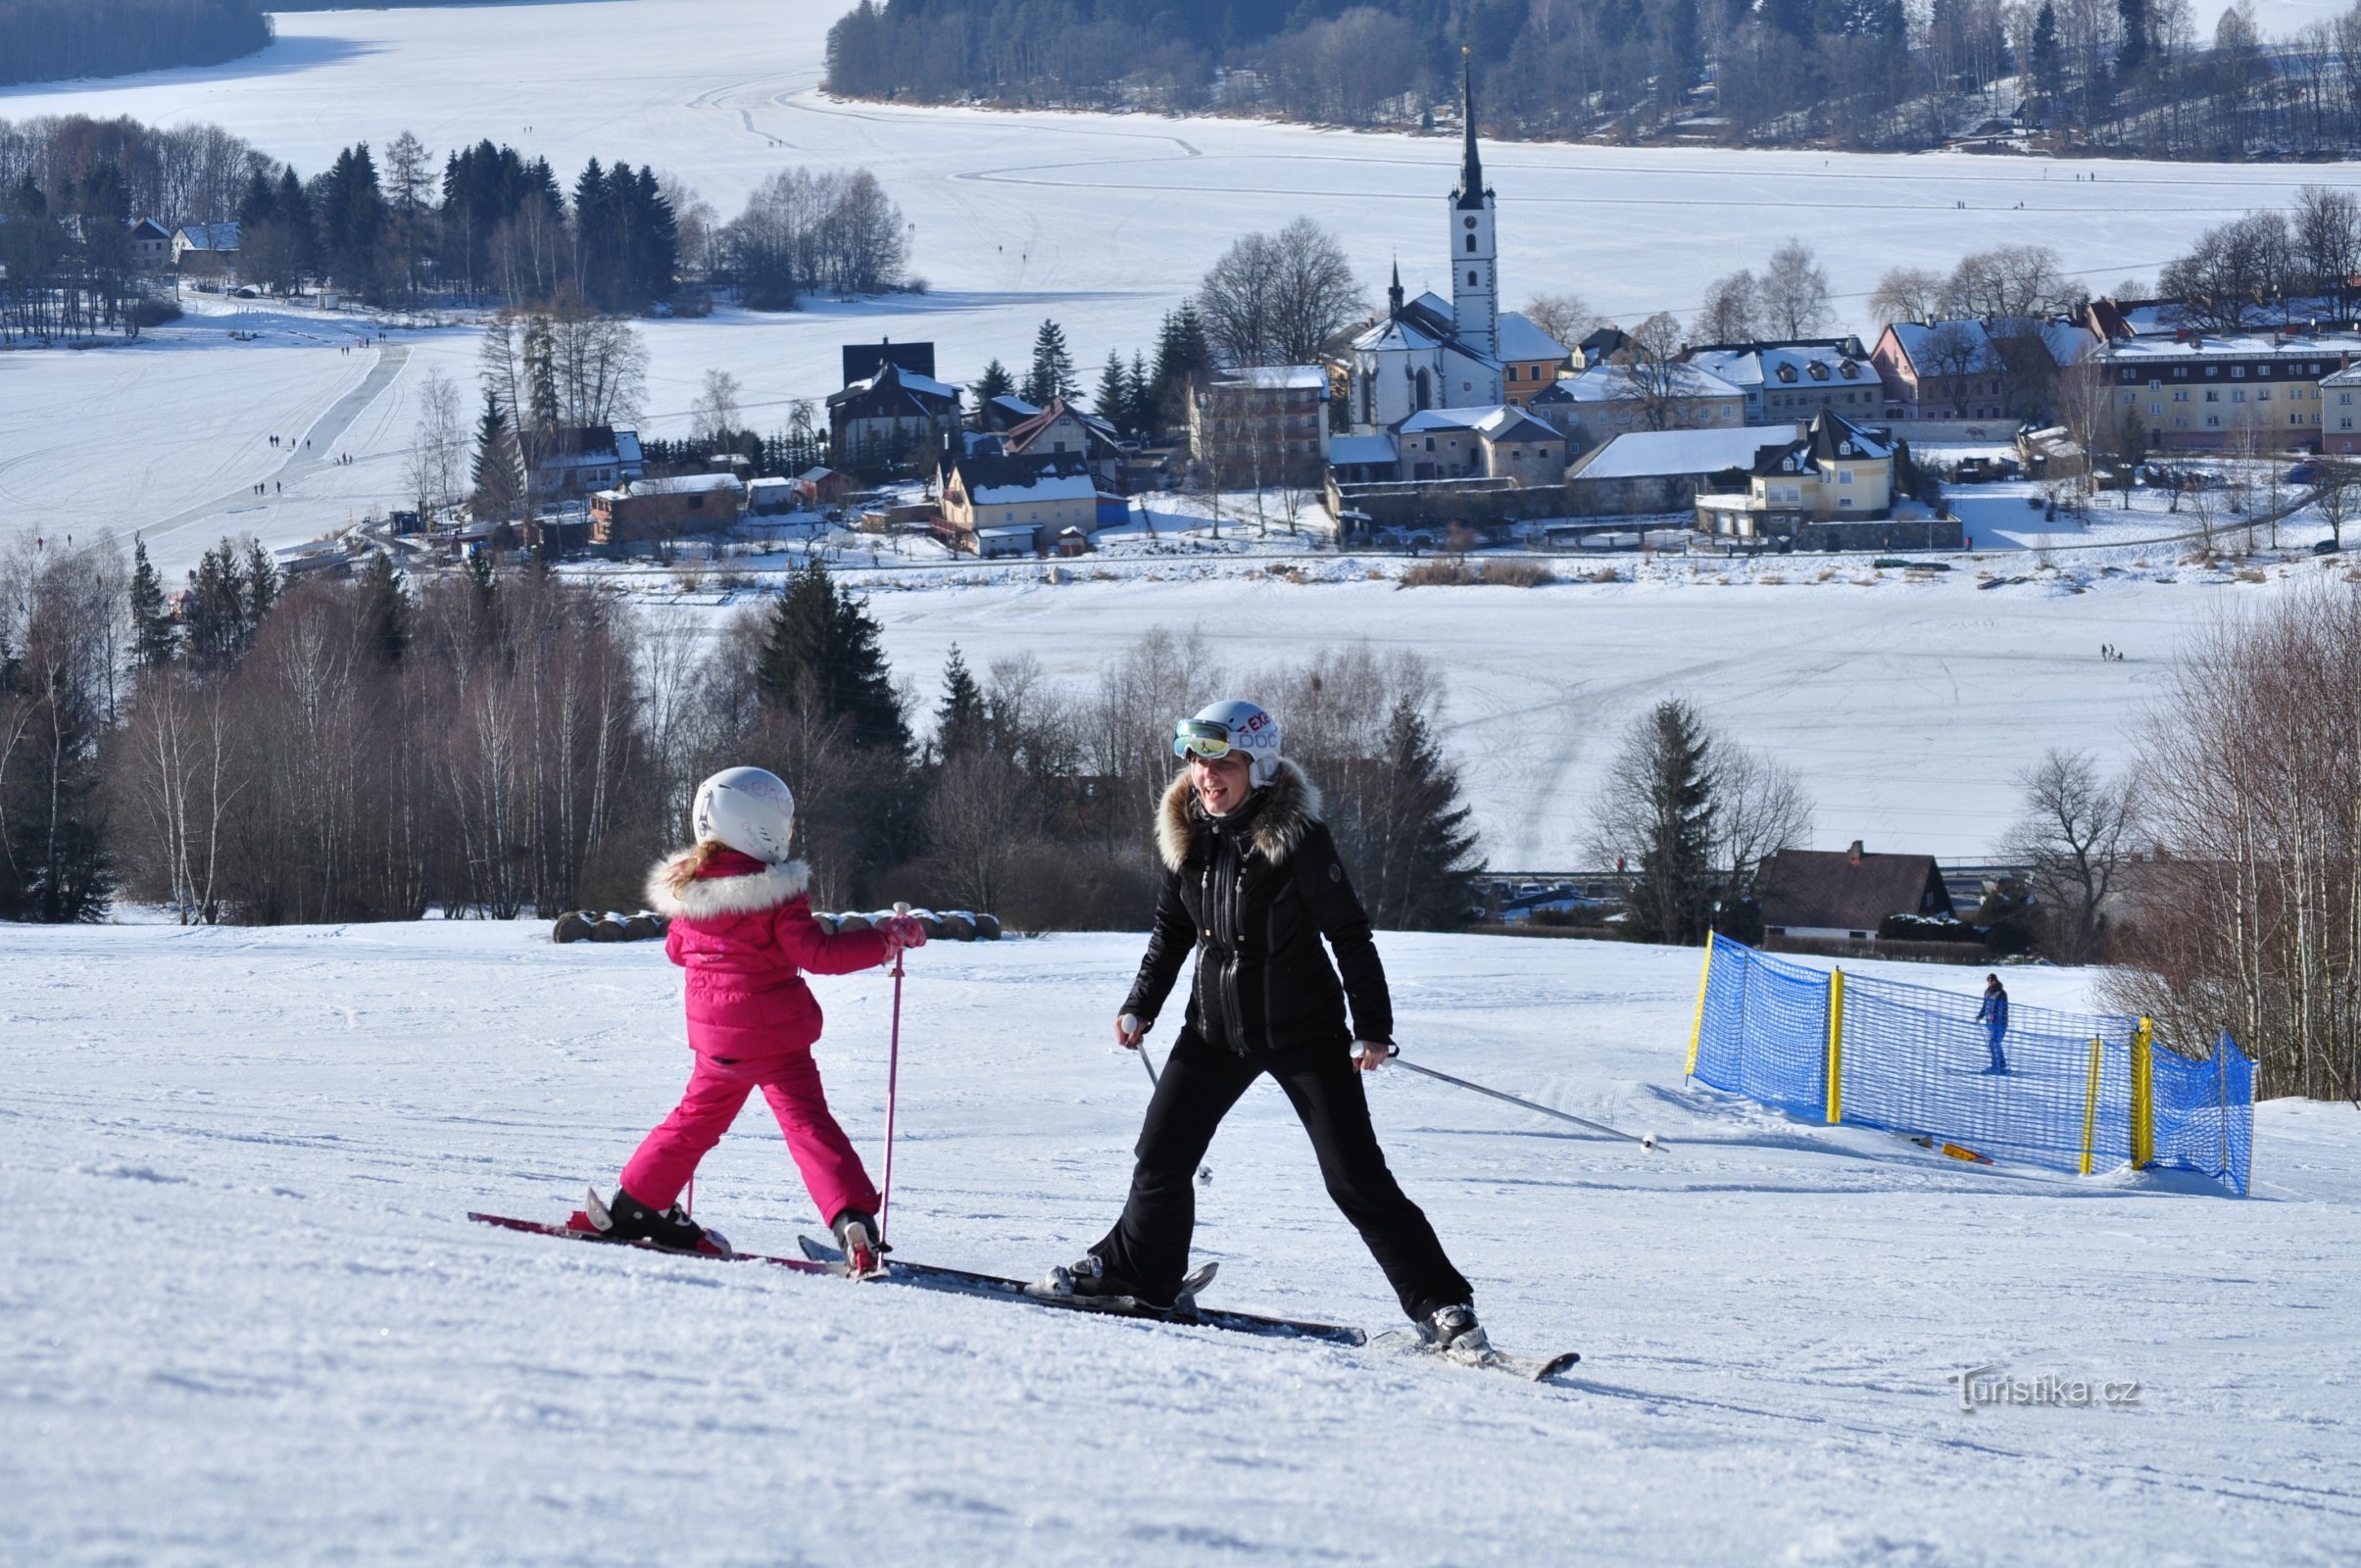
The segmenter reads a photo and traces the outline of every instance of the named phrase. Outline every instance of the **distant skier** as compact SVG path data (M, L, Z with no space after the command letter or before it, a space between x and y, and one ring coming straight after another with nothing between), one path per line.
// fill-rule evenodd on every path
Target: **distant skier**
M1991 1056L1990 1074L2004 1074L2007 1066L2002 1042L2007 1028L2009 1007L2008 996L1997 974L1988 974L1988 983L1976 1020L1985 1025Z
M1152 940L1115 1026L1118 1043L1137 1050L1193 952L1197 960L1187 1010L1147 1111L1126 1204L1114 1227L1076 1263L1054 1269L1038 1289L1054 1294L1131 1296L1156 1305L1172 1305L1185 1273L1194 1222L1193 1179L1223 1116L1262 1072L1275 1078L1310 1135L1328 1192L1367 1244L1406 1311L1433 1345L1472 1352L1486 1348L1467 1280L1451 1265L1426 1216L1400 1189L1378 1146L1358 1073L1376 1069L1392 1053L1391 1000L1371 930L1320 817L1320 795L1297 765L1281 758L1279 723L1253 702L1214 704L1176 724L1173 750L1189 766L1167 789L1156 822L1156 845L1165 867ZM1342 986L1320 942L1324 935L1344 974Z
M756 1088L763 1091L808 1189L848 1256L865 1271L876 1262L879 1196L827 1105L812 1052L824 1020L801 973L844 974L874 966L926 942L922 926L906 914L866 932L827 933L813 919L807 895L808 866L787 857L795 805L786 783L762 768L733 766L705 780L696 794L692 820L696 844L657 864L646 885L649 906L669 918L665 953L686 970L687 1034L695 1062L679 1106L644 1140L623 1169L612 1203L589 1205L593 1224L610 1236L693 1251L707 1236L673 1201Z

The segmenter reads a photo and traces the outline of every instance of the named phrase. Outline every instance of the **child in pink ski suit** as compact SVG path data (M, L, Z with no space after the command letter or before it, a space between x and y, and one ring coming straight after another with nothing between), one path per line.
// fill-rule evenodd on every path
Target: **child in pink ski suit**
M721 834L783 853L786 828L773 822L776 837L731 830L729 791L775 794L790 823L793 804L784 784L757 768L719 774L699 792L699 843L658 864L646 884L649 906L669 918L666 955L686 971L687 1035L695 1062L680 1104L648 1135L622 1170L609 1233L685 1249L697 1249L705 1235L672 1206L700 1161L728 1129L754 1089L763 1092L812 1198L851 1253L875 1242L878 1196L859 1156L827 1107L812 1049L821 1033L822 1014L803 973L844 974L891 960L902 948L924 945L923 928L904 915L875 930L830 934L813 919L807 895L808 867L799 860L770 861L730 846ZM720 808L707 810L718 788Z

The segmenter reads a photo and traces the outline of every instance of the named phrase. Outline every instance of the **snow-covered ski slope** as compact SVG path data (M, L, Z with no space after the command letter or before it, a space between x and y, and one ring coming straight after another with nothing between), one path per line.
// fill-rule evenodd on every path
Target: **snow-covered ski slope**
M1696 954L1582 944L1382 935L1409 1055L1670 1143L1653 1156L1400 1072L1371 1086L1392 1164L1441 1228L1502 1345L1585 1351L1568 1378L1533 1388L1407 1356L1254 1340L556 1242L467 1223L469 1207L561 1217L668 1106L686 1073L672 972L653 946L552 948L532 924L256 929L1 927L0 1562L1030 1563L2296 1564L2348 1562L2361 1526L2361 1397L2352 1369L2352 1259L2361 1243L2361 1121L2350 1106L2267 1103L2258 1112L2255 1199L2242 1202L2144 1179L1964 1167L1886 1135L1795 1124L1681 1083ZM1118 934L927 948L908 981L894 1230L908 1256L1002 1271L1070 1258L1115 1212L1148 1083L1107 1034L1141 939ZM1376 1270L1327 1200L1282 1098L1264 1084L1245 1099L1209 1154L1199 1237L1225 1304L1388 1327L1396 1313ZM758 1104L705 1166L697 1210L748 1248L784 1251L816 1223ZM866 1151L882 1128L887 979L822 980L831 1101ZM2139 1383L2136 1405L1961 1407L1953 1375L1989 1365L2018 1377ZM2085 975L2029 969L2012 978L2024 1003L2084 1004Z
M1236 236L1310 214L1341 233L1373 299L1396 259L1412 289L1443 282L1444 205L1458 153L1453 137L1357 133L1236 120L968 111L828 101L818 93L824 32L842 0L614 0L280 15L271 49L222 67L0 92L0 119L68 113L218 122L312 175L358 139L378 148L409 127L436 154L486 137L551 158L567 183L589 158L650 163L688 181L726 218L776 169L868 166L905 212L928 295L645 325L653 360L646 429L683 435L706 369L737 374L751 423L783 429L791 401L835 391L843 341L933 339L946 377L972 380L990 357L1020 363L1043 318L1059 320L1089 381L1110 347L1151 350L1156 322ZM1692 315L1710 277L1760 260L1791 233L1817 247L1850 325L1866 329L1865 297L1884 269L1902 263L1947 268L1963 253L2013 240L2048 242L2092 289L2153 273L2205 226L2351 170L2311 165L2246 167L1488 144L1485 167L1500 200L1501 281L1509 305L1543 292L1573 292L1627 323L1660 308ZM286 477L264 437L285 420L324 416L369 368L312 344L350 328L292 318L233 343L211 320L161 329L129 351L0 355L0 527L130 531L222 496L209 522L286 544L406 496L399 455L416 424L414 387L437 354L415 355L344 443L359 463L233 511L240 492ZM189 342L206 346L202 370L145 365ZM182 444L201 453L156 473L151 455ZM174 538L161 548L183 567L196 554Z

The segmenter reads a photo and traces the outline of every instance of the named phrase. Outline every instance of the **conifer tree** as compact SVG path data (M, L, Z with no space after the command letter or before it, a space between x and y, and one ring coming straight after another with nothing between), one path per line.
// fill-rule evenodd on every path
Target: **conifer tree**
M1094 400L1094 413L1113 424L1120 430L1129 428L1132 400L1129 395L1127 370L1119 352L1110 348L1107 362L1103 368Z
M911 744L906 719L879 643L879 627L861 603L840 592L823 564L815 561L794 573L776 606L757 675L763 698L776 705L794 702L807 687L823 712L846 719L853 745L907 761Z
M1187 393L1192 381L1213 369L1214 359L1210 343L1194 302L1184 302L1178 309L1166 315L1160 327L1152 393L1158 422L1171 426L1185 421Z
M515 434L495 396L487 389L483 412L479 419L471 470L472 488L471 510L478 520L507 519L515 514L521 499L522 479L519 452Z
M388 664L400 664L409 647L412 606L407 587L390 555L382 550L373 553L362 572L360 591L364 620L371 629L372 640L381 659Z
M1070 399L1077 394L1074 366L1061 329L1055 320L1045 318L1037 334L1032 363L1021 394L1027 402L1043 408L1058 397Z
M1615 765L1612 788L1629 789L1638 808L1643 838L1638 880L1628 895L1629 932L1636 940L1676 944L1699 942L1709 925L1711 839L1713 808L1709 743L1700 716L1688 702L1670 698L1658 704L1640 723Z
M951 651L944 673L945 693L936 710L936 753L943 760L989 744L989 713L986 701L956 644Z
M1368 840L1364 858L1371 884L1363 889L1371 915L1378 924L1401 929L1445 929L1465 924L1472 902L1471 877L1482 869L1456 773L1435 744L1426 720L1407 696L1398 700L1389 717L1379 782L1364 819Z
M1135 351L1128 368L1126 382L1126 411L1122 422L1124 427L1136 433L1145 434L1153 430L1157 421L1152 382L1143 353Z
M134 538L134 564L128 594L132 627L133 659L140 667L154 668L173 660L179 640L166 603L160 577L145 551L143 539Z
M979 412L993 399L1012 393L1015 389L1013 378L1002 362L995 358L990 360L978 380L970 386L976 408Z

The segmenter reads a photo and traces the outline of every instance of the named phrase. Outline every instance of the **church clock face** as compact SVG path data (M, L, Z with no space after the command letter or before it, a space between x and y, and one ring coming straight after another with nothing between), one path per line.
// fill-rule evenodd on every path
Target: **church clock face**
M1477 220L1472 216L1463 217L1463 226L1468 229L1474 229L1477 225Z

